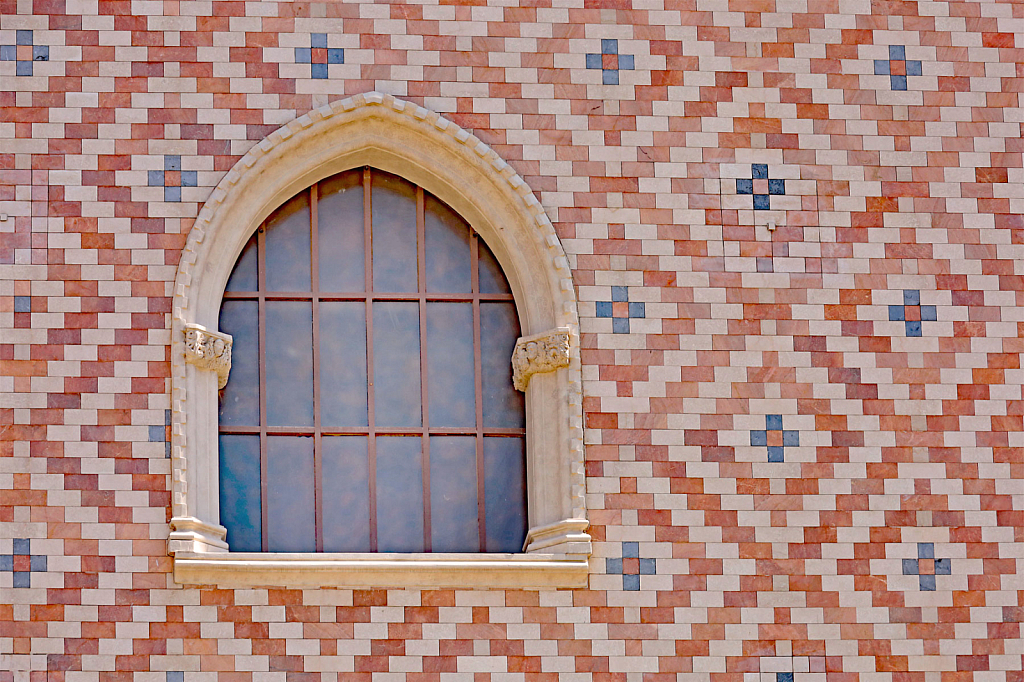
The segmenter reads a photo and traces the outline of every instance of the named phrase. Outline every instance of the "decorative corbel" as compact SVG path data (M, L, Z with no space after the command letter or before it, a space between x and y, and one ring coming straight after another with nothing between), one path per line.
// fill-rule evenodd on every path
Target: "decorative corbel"
M550 372L569 365L570 359L570 333L568 328L562 327L538 334L518 339L512 357L514 387L521 391L525 391L532 375L539 373Z
M184 329L186 362L195 366L200 369L217 372L218 378L218 388L223 389L228 380L231 364L232 336L209 330L198 324L187 324Z

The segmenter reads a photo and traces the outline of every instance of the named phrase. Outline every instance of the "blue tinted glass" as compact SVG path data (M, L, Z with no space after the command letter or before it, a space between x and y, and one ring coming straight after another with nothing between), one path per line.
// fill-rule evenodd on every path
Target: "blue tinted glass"
M308 192L303 191L276 210L266 222L265 282L268 291L298 291L307 292L311 290L311 275L310 212Z
M517 314L514 303L481 303L481 344L483 417L485 426L503 428L524 428L524 395L513 387L511 376L511 356L520 333Z
M501 268L494 255L482 240L478 240L479 248L479 288L481 293L490 294L509 294L510 290L507 280Z
M236 425L259 426L258 310L256 301L226 300L222 304L218 329L233 337L231 369L228 382L220 396L220 423L224 425Z
M415 186L393 175L375 171L372 175L372 193L371 197L372 215L373 280L374 290L380 292L415 292L418 288Z
M419 308L416 302L376 302L373 306L374 379L375 393L375 418L378 425L385 427L421 426L420 348L419 343Z
M431 547L433 552L476 552L480 550L477 496L476 437L430 437Z
M365 290L365 273L363 195L360 171L350 171L335 176L319 183L318 224L319 285L322 292L357 292Z
M262 550L262 532L260 486L260 460L259 435L223 435L219 436L219 494L220 522L227 530L227 541L232 551L247 551L258 552Z
M267 460L268 550L284 552L311 552L316 550L315 535L313 437L269 436L267 443Z
M452 303L430 302L427 306L427 361L429 417L431 427L474 427L476 422L475 403L475 369L473 361L473 312L471 303Z
M367 438L363 436L322 437L321 467L323 496L323 550L329 552L370 552L369 519L369 491L367 445Z
M267 409L267 421L270 426L311 426L313 422L312 316L312 308L310 302L294 301L267 301L266 306L266 340L267 348L265 353Z
M458 293L471 291L470 232L468 225L446 205L428 195L425 199L425 279L428 292Z
M493 437L484 439L484 465L486 512L486 552L522 552L525 539L527 519L526 503L525 448L523 438L504 438Z
M255 234L246 244L235 265L226 287L226 291L257 291L257 242Z
M349 301L324 301L319 305L320 345L320 358L319 369L321 384L320 403L321 423L324 427L339 426L366 426L368 422L367 412L366 334L365 303Z
M376 437L376 497L378 541L378 552L424 552L423 521L422 437Z

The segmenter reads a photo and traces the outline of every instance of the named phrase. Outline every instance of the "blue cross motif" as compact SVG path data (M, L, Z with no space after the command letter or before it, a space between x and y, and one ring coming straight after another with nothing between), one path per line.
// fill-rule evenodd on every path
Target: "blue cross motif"
M785 447L799 447L799 430L783 430L783 416L779 414L766 415L766 428L762 430L750 430L750 446L763 446L767 448L769 462L784 462Z
M623 591L640 591L640 575L656 575L656 559L639 558L639 542L622 542L622 558L606 558L606 574L622 574Z
M49 47L45 45L34 45L33 30L16 30L16 45L6 45L0 46L0 61L16 61L16 76L33 76L33 61L49 61Z
M612 301L596 301L596 317L601 318L612 318L613 333L630 333L629 319L645 318L645 302L628 302L628 286L612 286Z
M47 571L47 557L43 555L31 555L31 540L23 538L13 539L13 552L9 555L0 555L0 572L13 572L13 588L31 588L31 573Z
M919 579L919 586L922 591L936 591L936 575L951 575L951 562L950 558L940 559L935 559L934 543L928 543L918 543L918 559L902 559L902 571L904 575L917 575Z
M904 301L903 305L888 305L889 321L904 321L906 337L922 337L922 321L937 321L937 311L935 305L920 305L920 290L903 290Z
M311 64L311 77L315 79L327 79L329 64L345 64L345 52L343 48L328 48L328 33L312 33L310 37L310 48L295 47L295 63Z
M794 682L794 672L776 672L776 682Z
M619 54L617 39L601 39L601 54L591 53L586 55L586 69L602 69L602 83L606 85L619 85L619 70L633 70L635 65L634 60L634 55Z
M770 195L786 195L785 179L769 179L768 164L751 164L751 179L736 179L736 193L742 195L753 195L753 210L770 210Z
M164 187L164 202L181 202L181 187L197 187L197 171L181 171L181 155L164 155L164 170L148 170L148 186Z
M874 75L890 75L891 91L906 91L908 87L908 76L922 76L922 66L920 60L906 60L905 45L889 45L889 59L874 60Z

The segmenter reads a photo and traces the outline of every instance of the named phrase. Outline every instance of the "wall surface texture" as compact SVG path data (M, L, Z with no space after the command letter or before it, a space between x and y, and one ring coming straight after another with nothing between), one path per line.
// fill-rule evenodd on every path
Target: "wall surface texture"
M812 0L549 0L403 4L146 0L0 0L0 587L0 682L317 682L329 680L710 680L728 682L1022 682L1024 663L1024 223L1023 114L1024 2L1014 1ZM594 551L586 590L185 589L174 584L166 544L171 507L170 322L172 283L189 230L214 187L244 153L280 126L324 104L373 90L423 106L476 135L519 173L543 205L568 256L579 301L587 497Z

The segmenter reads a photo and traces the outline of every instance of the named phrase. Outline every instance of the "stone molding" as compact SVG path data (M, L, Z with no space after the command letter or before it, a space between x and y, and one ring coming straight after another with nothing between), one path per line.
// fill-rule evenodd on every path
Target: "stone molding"
M570 330L566 328L559 328L550 331L518 339L512 356L513 380L516 389L526 391L531 375L553 371L570 365Z
M229 378L231 363L232 337L226 334L209 330L198 324L185 324L184 329L184 345L185 361L201 369L215 372L218 377L218 388L223 390Z
M577 304L569 264L549 218L524 180L485 143L436 113L388 95L371 92L330 103L293 120L252 147L221 180L198 215L188 235L175 278L172 305L172 449L172 519L196 519L207 529L220 528L217 462L217 392L219 376L186 361L185 328L216 329L224 289L234 263L250 235L269 214L297 192L334 173L369 165L400 175L441 199L466 219L491 248L510 281L524 334L533 335L557 328L569 331L569 364L560 372L533 373L527 387L527 459L530 529L556 524L586 522L581 374ZM191 549L176 541L174 555L207 551L223 540L212 530ZM528 544L527 552L570 554L553 546L543 549ZM582 546L565 538L574 549Z

